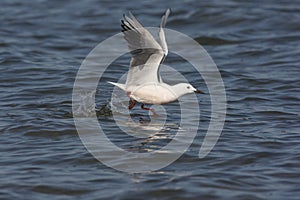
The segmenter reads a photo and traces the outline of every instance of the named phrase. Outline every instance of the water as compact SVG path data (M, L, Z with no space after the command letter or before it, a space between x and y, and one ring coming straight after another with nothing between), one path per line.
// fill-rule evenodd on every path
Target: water
M0 61L1 65L0 82L1 150L0 171L0 199L142 199L286 199L295 199L299 198L300 172L300 138L299 79L300 11L297 1L276 1L265 3L230 1L192 1L165 3L158 1L133 3L129 1L112 2L91 0L82 2L66 1L13 1L5 0L0 3L1 24L0 29ZM169 166L158 171L140 174L126 174L107 167L96 160L83 146L76 131L72 117L72 89L76 74L83 59L98 43L120 31L120 20L123 13L132 10L145 26L158 26L163 11L169 7L173 9L167 27L184 33L192 37L205 47L220 69L226 89L228 102L228 110L225 126L220 139L211 153L203 159L198 159L197 155L210 118L210 105L208 95L199 97L201 108L201 125L197 136L189 150L178 160ZM100 115L98 120L113 128L107 133L116 144L134 151L139 150L141 144L139 139L135 140L121 133L119 129L114 128L111 117ZM165 64L180 66L185 66L183 61L170 55ZM195 82L195 77L187 71L184 75L198 87L208 91L204 83ZM154 140L141 150L165 145L169 138L161 141ZM127 68L111 68L116 69L114 73L108 74L106 78L115 78L125 72ZM102 98L98 98L96 103L99 108L109 97L109 91L104 91ZM128 55L120 59L115 63L124 66L129 62ZM177 122L177 117L170 117L170 123ZM166 108L175 109L177 104L171 104Z

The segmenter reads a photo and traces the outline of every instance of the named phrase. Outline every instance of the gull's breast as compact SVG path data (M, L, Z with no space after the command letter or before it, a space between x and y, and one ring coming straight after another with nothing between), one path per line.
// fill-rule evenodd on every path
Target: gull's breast
M130 93L129 97L130 97L139 102L149 104L162 104L170 102L175 101L177 98L174 92L169 88L163 85L159 85L156 84L152 85L148 85L137 87L134 90L130 91Z

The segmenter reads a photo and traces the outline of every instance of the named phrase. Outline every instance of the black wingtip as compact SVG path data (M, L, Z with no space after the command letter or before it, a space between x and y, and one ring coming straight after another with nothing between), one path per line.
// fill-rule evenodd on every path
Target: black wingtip
M129 27L126 25L124 20L122 18L121 23L121 27L122 27L121 31L124 32L128 30L131 30L130 27Z

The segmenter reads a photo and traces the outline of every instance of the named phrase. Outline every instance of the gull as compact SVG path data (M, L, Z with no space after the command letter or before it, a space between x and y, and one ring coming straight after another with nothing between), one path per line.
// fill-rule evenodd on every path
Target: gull
M142 103L141 108L144 110L150 110L155 115L157 115L153 109L144 107L144 104L164 104L175 101L183 95L191 93L204 93L200 90L196 89L189 83L180 83L173 85L171 85L164 83L159 72L160 64L162 64L168 53L168 48L164 31L167 19L170 13L170 9L167 9L165 13L162 17L158 33L159 38L159 42L157 42L148 30L143 27L139 21L135 18L131 12L129 12L129 16L123 15L124 20L121 20L121 25L123 33L132 57L129 70L125 84L112 82L108 81L108 83L112 84L125 91L130 100L128 108L131 109L135 106L135 102L139 102Z

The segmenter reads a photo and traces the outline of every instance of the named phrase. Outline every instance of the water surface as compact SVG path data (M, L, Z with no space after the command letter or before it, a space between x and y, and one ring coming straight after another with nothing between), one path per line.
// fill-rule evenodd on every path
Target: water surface
M300 125L299 115L300 85L299 50L300 42L300 11L297 1L261 3L233 1L191 1L164 3L157 1L135 3L128 1L100 1L92 0L79 2L69 1L13 1L5 0L0 3L1 24L0 29L0 100L1 117L0 130L1 135L0 146L1 155L0 166L0 199L142 199L284 199L295 199L299 196L300 174ZM99 162L89 154L81 142L74 126L71 104L73 83L78 69L85 56L99 43L108 37L120 32L120 20L123 14L130 9L145 26L158 26L162 14L169 6L172 10L167 27L189 35L205 47L219 68L226 88L228 103L228 110L225 126L220 139L211 153L203 159L199 159L197 155L209 122L210 114L210 100L208 95L200 96L201 113L200 126L194 142L189 149L181 158L171 165L158 171L141 174L126 174L107 167ZM112 117L99 115L99 121L111 127L107 134L116 144L134 151L140 151L141 141L125 135L114 125ZM165 64L183 69L183 73L195 86L207 91L205 84L184 68L188 64L171 54L166 60ZM123 55L105 76L114 79L127 71L128 55ZM153 149L163 146L168 142L168 138L149 142L142 150ZM109 97L112 87L97 96L97 107L101 107ZM170 110L179 108L175 103L165 107ZM168 121L176 124L178 118L169 116Z

